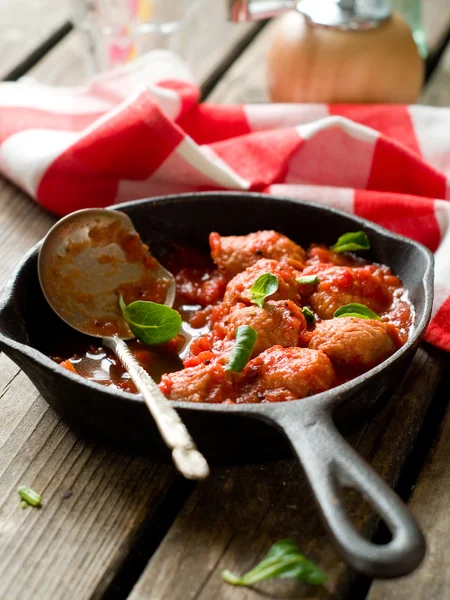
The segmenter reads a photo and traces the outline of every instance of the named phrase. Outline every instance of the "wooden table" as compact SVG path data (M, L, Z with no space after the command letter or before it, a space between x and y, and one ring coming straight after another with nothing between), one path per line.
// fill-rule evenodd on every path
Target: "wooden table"
M27 378L4 354L0 358L0 600L116 600L254 599L259 598L341 598L378 600L449 599L450 554L445 551L450 531L450 520L447 516L450 493L450 425L447 356L423 345L396 394L377 417L350 437L352 443L408 502L427 535L429 551L424 563L413 575L395 582L372 582L357 576L338 558L319 521L299 465L292 459L270 464L214 468L210 480L195 486L176 475L172 466L144 456L131 455L75 435L46 404ZM45 4L10 0L8 9L0 8L0 46L3 58L0 76L9 80L27 74L47 83L69 85L81 82L90 72L79 33L70 29L68 6L58 0L45 0ZM232 25L224 21L218 0L205 0L201 17L190 24L195 75L201 83L204 97L216 102L256 102L266 100L263 55L272 25ZM219 578L222 568L243 572L260 560L274 540L291 535L307 555L318 562L329 574L325 588L317 590L288 581L263 583L255 590L230 587ZM0 276L2 283L25 251L49 229L54 219L8 182L0 179ZM447 0L425 0L424 19L430 51L429 76L422 102L442 106L450 103L450 5ZM347 498L355 520L367 535L383 538L376 521L360 497ZM43 493L43 510L21 510L16 489L24 483Z

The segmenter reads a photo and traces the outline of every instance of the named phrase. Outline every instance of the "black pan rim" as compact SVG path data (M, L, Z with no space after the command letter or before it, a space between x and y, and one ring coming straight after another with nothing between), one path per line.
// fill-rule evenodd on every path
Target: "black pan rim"
M422 318L413 323L413 331L407 342L389 358L379 365L346 383L311 397L311 401L324 407L338 403L340 395L344 398L351 392L397 361L413 346L419 343L429 322L433 301L433 273L434 257L430 250L420 243L390 231L370 221L352 214L314 202L253 192L237 191L221 191L217 192L199 192L169 195L147 198L106 207L113 210L120 210L139 205L162 203L171 204L189 201L206 201L210 198L242 198L257 201L263 199L278 202L286 202L316 207L322 211L349 219L359 226L372 231L383 238L390 238L400 244L415 247L427 259L423 282L425 292ZM144 403L141 396L109 388L88 380L61 368L50 358L34 347L18 342L0 331L0 342L26 356L32 360L83 388L104 394L120 401ZM243 415L251 413L264 413L269 417L280 404L284 407L285 403L246 404L227 405L173 401L173 407L189 411L205 411L228 414L235 413ZM0 296L0 314L14 298L15 283L26 263L36 255L42 243L41 239L26 254L14 269ZM287 403L294 405L306 399L299 399Z

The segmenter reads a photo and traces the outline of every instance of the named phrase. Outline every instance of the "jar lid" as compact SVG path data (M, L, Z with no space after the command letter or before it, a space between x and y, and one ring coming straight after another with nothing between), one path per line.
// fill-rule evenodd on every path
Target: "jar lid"
M296 10L303 14L311 25L324 27L337 28L343 30L366 30L375 28L391 16L391 11L390 6L379 0L301 0L295 4Z

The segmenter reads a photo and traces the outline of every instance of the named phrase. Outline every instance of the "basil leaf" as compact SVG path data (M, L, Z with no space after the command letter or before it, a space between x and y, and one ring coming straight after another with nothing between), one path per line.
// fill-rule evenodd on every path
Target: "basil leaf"
M229 583L233 585L249 586L260 581L275 578L295 578L312 585L322 585L326 579L325 573L317 566L302 555L296 545L292 540L287 539L278 541L272 546L264 559L255 567L252 570L240 577L227 570L222 571L222 578Z
M352 317L368 319L372 319L381 320L379 316L364 304L355 303L351 303L346 305L342 306L336 310L333 316L337 318L340 317Z
M370 243L366 233L362 231L356 232L350 232L343 235L339 237L337 241L331 248L334 252L339 253L362 250L370 250Z
M308 324L314 324L315 320L315 316L313 311L308 307L304 306L301 310Z
M20 486L17 490L19 495L22 500L22 508L24 507L23 502L34 507L40 507L42 499L40 495L32 489L28 487L24 486Z
M123 316L135 337L145 344L152 345L162 344L174 338L178 333L182 324L182 320L180 314L175 310L165 305L147 301L135 301L126 306L122 296L120 296L119 303Z
M250 301L255 304L262 309L265 299L276 292L278 288L278 278L271 273L265 273L260 276L255 281L250 289Z
M245 325L237 327L236 331L235 342L232 351L230 359L225 368L226 371L240 372L244 368L248 361L255 345L257 338L257 332L252 327Z
M303 276L296 279L296 282L300 284L314 285L318 284L319 280L317 275L306 275L308 276Z

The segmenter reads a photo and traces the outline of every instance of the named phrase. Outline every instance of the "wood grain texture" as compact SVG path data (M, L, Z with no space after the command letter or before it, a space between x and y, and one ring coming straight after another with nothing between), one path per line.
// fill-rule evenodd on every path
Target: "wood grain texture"
M181 513L134 588L128 600L171 600L223 598L241 600L255 600L262 595L256 591L228 586L221 580L220 573L225 567L242 574L260 560L274 541L291 535L306 554L326 570L329 578L324 589L316 590L290 582L269 582L256 586L265 598L347 598L355 576L337 556L326 535L316 513L309 490L300 468L294 460L275 464L232 469L215 470L211 479L200 485ZM440 359L421 350L415 359L413 368L397 394L378 417L352 437L353 444L390 484L394 486L413 446L434 391L442 375L443 367ZM208 101L226 103L267 102L264 59L272 28L270 23L245 50L208 97ZM367 506L358 497L353 497L351 504L353 518L367 535L373 533L376 521ZM436 27L428 37L430 47L435 47L444 33L442 22L432 21ZM429 2L427 10L433 10ZM402 432L399 436L399 422Z
M0 598L11 600L42 599L93 598L107 587L120 568L141 528L169 490L174 478L174 468L146 458L131 456L100 445L88 443L76 437L48 406L25 375L3 353L0 357ZM3 284L12 267L22 256L48 229L55 220L12 185L3 181L0 185L0 241L2 248L0 263L0 280ZM18 485L28 485L43 495L43 509L21 509L17 489Z
M433 54L439 47L448 34L450 19L450 3L446 0L421 0L422 20L426 41L430 54Z
M129 456L104 446L88 443L76 437L46 404L26 378L5 356L0 357L0 375L2 380L15 371L15 378L7 384L2 400L10 408L2 411L2 421L7 420L7 428L2 428L0 482L0 598L25 600L35 598L49 599L92 598L99 589L104 590L125 558L133 539L172 483L174 472L171 467L141 457ZM43 508L22 510L16 489L20 485L30 486L43 496Z
M391 582L375 582L370 591L368 600L420 600L424 599L445 600L449 599L450 579L450 557L448 551L448 540L450 535L449 502L450 476L450 411L447 405L447 411L433 446L416 484L410 502L410 506L421 523L427 539L427 553L421 566L412 574L400 580ZM441 400L448 402L450 394Z
M448 46L446 51L443 55L438 66L429 81L421 97L420 103L433 106L446 107L450 106L450 46Z
M1 354L0 359L0 599L11 600L54 600L72 598L80 600L101 598L123 565L144 526L151 532L154 512L173 489L174 471L172 465L163 465L148 458L135 457L77 438L46 404L30 382L10 360ZM0 180L0 242L2 249L0 261L0 283L3 284L15 264L34 243L43 236L55 220L9 182ZM47 83L69 85L80 83L89 73L90 66L78 33L74 33L56 47L30 74ZM221 20L225 27L202 25L202 38L196 38L198 30L192 31L193 38L197 39L198 65L197 75L201 81L211 76L217 67L254 27L247 26L235 28ZM21 484L29 485L43 495L44 508L22 510L16 489ZM209 15L215 5L209 2Z
M291 536L309 557L317 562L329 574L325 588L317 590L291 581L266 582L255 587L267 598L325 598L346 597L355 576L338 557L320 522L305 479L298 464L293 459L284 462L230 469L215 469L210 479L199 486L182 511L131 594L128 600L171 600L224 598L236 600L255 600L261 597L258 591L230 586L221 580L220 572L226 568L238 573L245 572L259 561L276 540ZM442 374L441 360L420 349L401 388L379 414L363 428L351 436L351 442L390 484L395 484L405 460L412 448L435 388ZM359 496L352 496L349 506L354 521L367 536L373 533L377 521Z
M7 600L53 600L73 598L84 600L101 598L122 566L142 527L151 522L156 508L172 489L173 469L145 458L131 456L79 439L60 421L17 367L2 355L0 365L0 598ZM329 570L330 579L326 590L347 589L353 577L337 558L318 522L299 468L293 460L275 464L215 471L212 479L197 490L133 592L132 598L256 598L254 592L226 587L217 575L223 566L242 571L261 557L273 541L282 535L294 535L305 551ZM395 481L426 411L429 396L441 373L440 362L423 352L416 360L422 371L407 381L408 392L390 404L379 417L352 439L355 444L389 481ZM0 276L2 283L14 264L33 243L42 236L55 220L10 184L0 183L0 241L2 245ZM89 73L89 67L79 50L75 33L59 44L33 71L34 76L48 83L70 85L80 83ZM202 26L208 34L208 43L200 41L196 75L202 83L211 75L220 59L232 53L242 37L222 33L220 26L208 26L205 16ZM28 484L44 495L44 505L41 510L21 509L16 489L19 484ZM373 527L362 506L356 503L354 507L355 518L369 530ZM293 593L289 585L286 591L264 584L271 598ZM250 61L247 76L252 79L254 66L262 65L261 58ZM53 14L40 3L48 23L52 22ZM398 435L397 421L403 423L408 435ZM299 593L308 598L309 591L301 588ZM28 17L32 28L38 22ZM167 576L163 582L159 568ZM331 591L320 592L330 597Z
M449 597L450 581L450 556L447 550L450 532L449 505L448 495L450 488L450 410L448 410L435 441L432 451L425 463L414 489L410 503L412 509L421 523L426 534L428 550L423 564L411 575L396 582L376 582L371 589L368 600L420 600L424 599L445 600ZM430 81L423 97L424 103L439 106L450 105L450 46Z
M15 265L22 257L49 229L56 219L41 208L12 184L4 179L0 178L0 242L2 250L0 256L0 287L4 284Z
M196 11L191 16L184 29L181 41L181 54L187 63L195 79L201 85L205 85L208 81L222 65L233 57L238 49L259 30L261 24L234 24L225 20L225 2L214 0L203 0ZM94 73L93 65L87 48L85 36L77 31L73 31L51 51L30 71L29 75L44 83L56 85L79 85Z
M2 58L0 65L0 78L4 77L31 54L40 45L57 31L69 18L69 5L68 0L2 0L0 7L0 54Z

